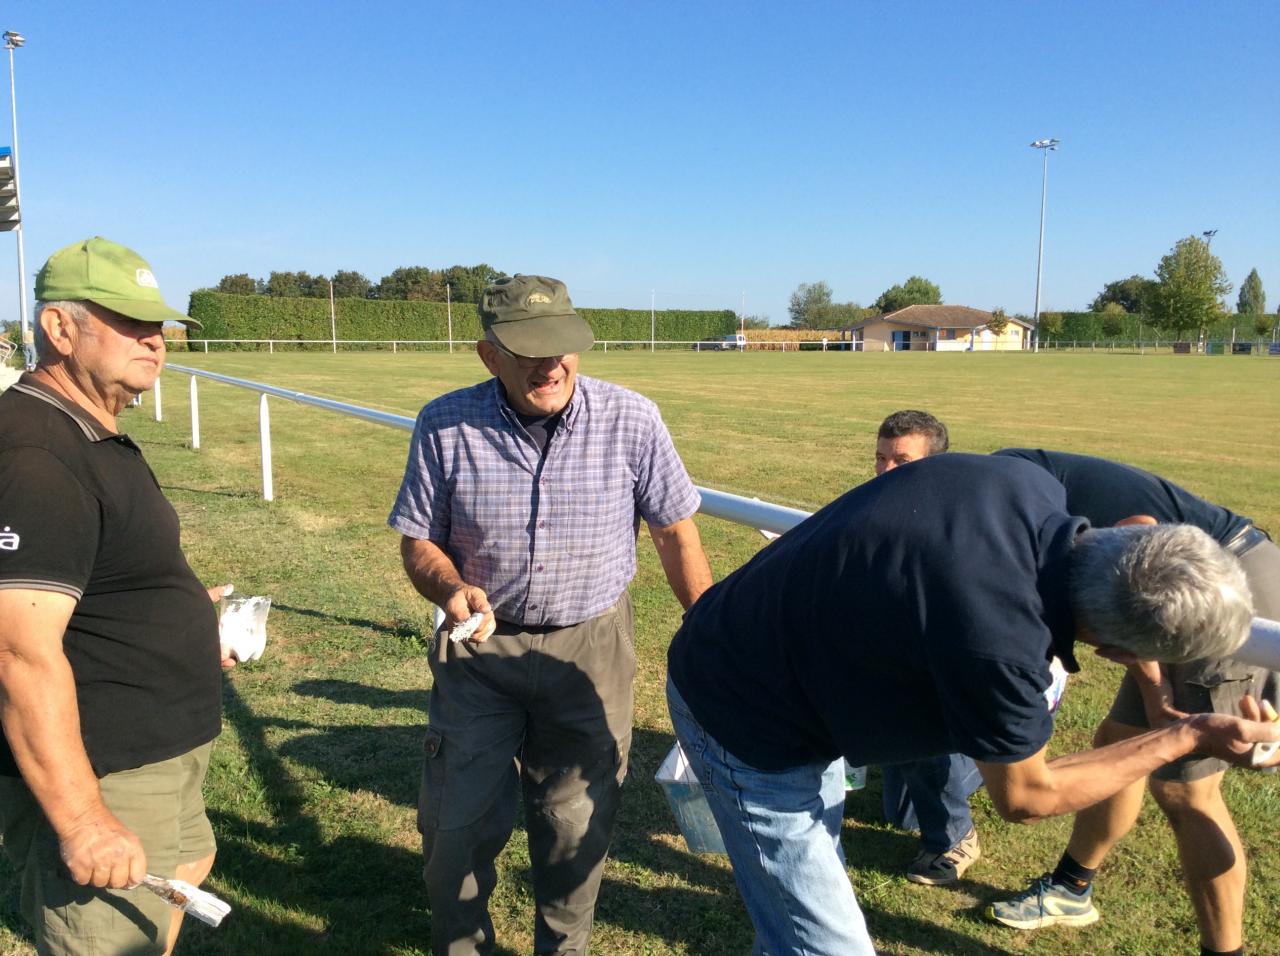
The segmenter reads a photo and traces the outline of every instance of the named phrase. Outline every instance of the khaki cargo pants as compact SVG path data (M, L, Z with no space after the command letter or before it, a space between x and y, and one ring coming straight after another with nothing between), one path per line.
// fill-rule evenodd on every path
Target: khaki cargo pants
M493 952L494 932L487 905L497 881L495 861L514 830L518 788L523 793L536 908L534 951L539 954L585 954L627 762L633 713L632 685L635 669L632 602L625 594L613 608L582 624L556 629L527 629L499 621L497 631L484 643L452 642L442 632L435 635L430 662L433 677L418 818L424 849L424 873L432 916L432 950L438 956L467 956Z

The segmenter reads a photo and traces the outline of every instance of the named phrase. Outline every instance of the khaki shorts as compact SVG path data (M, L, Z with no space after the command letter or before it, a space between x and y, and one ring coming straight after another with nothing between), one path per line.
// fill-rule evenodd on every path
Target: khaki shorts
M163 953L173 909L147 889L119 890L100 889L74 884L60 858L57 839L22 778L0 776L0 815L5 849L19 875L22 888L22 911L34 933L37 952L54 956L104 956L126 953L132 956ZM205 744L179 757L108 775L99 781L105 805L140 838L147 856L148 873L173 878L177 867L206 858L215 851L215 842L201 793L212 744Z

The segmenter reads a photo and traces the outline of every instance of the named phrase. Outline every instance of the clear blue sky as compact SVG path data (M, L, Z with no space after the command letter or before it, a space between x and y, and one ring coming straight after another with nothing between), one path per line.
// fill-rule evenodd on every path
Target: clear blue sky
M1218 228L1214 246L1236 287L1257 266L1274 310L1280 302L1280 7L1276 2L918 3L608 3L44 2L13 0L0 4L0 26L27 36L16 56L20 152L29 274L57 247L96 233L133 246L151 261L170 304L185 309L188 292L234 272L359 270L375 281L397 266L475 264L562 277L578 305L647 307L653 289L660 307L739 308L785 323L788 298L799 282L827 280L839 300L868 304L890 285L918 273L940 284L947 303L1032 311L1042 164L1031 140L1057 136L1063 147L1050 157L1043 309L1083 308L1106 281L1151 271L1179 237ZM16 317L16 258L9 237L0 240L0 320Z

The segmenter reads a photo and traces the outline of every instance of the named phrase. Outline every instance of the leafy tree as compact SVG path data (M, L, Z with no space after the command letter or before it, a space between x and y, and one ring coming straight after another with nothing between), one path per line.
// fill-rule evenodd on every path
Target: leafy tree
M768 315L764 314L747 315L742 318L741 324L744 329L766 329L770 327L770 320Z
M1114 338L1120 335L1124 327L1124 319L1127 313L1122 305L1115 301L1106 303L1102 310L1101 329L1104 337Z
M856 303L836 303L832 301L832 293L825 280L813 283L802 283L792 295L788 310L791 320L788 327L798 329L831 329L850 326L859 322L865 317L866 311Z
M1146 300L1157 284L1154 280L1138 275L1133 275L1128 278L1108 283L1089 305L1089 311L1102 312L1107 304L1112 303L1120 305L1126 313L1135 314L1145 312Z
M1039 317L1039 328L1038 333L1043 341L1044 337L1060 335L1063 329L1064 323L1062 314L1058 312L1042 312Z
M328 278L322 275L313 276L305 271L272 271L263 289L266 295L275 297L310 298L328 298Z
M1261 279L1255 267L1250 273L1241 287L1238 299L1237 312L1244 315L1254 315L1265 313L1266 298Z
M507 275L486 264L482 263L471 267L456 265L444 270L443 280L450 288L450 295L453 301L479 304L484 288L496 279Z
M1196 236L1190 236L1177 242L1169 254L1162 258L1156 270L1158 283L1152 291L1147 310L1149 320L1158 327L1169 331L1179 338L1189 331L1200 333L1208 326L1221 317L1223 310L1219 300L1230 293L1232 286L1227 280L1221 261L1211 253L1205 240Z
M333 295L337 298L367 298L373 285L371 281L358 271L346 270L338 270L332 278L333 288Z
M904 283L893 286L883 292L872 306L882 313L890 313L915 304L942 304L942 296L939 286L920 276L912 276Z
M1003 308L995 308L991 314L991 318L985 323L986 327L994 336L999 337L1003 336L1007 331L1010 321Z
M323 275L310 276L307 272L299 272L299 279L300 294L305 298L329 298L329 279Z
M426 267L399 267L380 280L377 289L377 298L385 300L394 299L438 301L445 301L444 274L439 270L433 270Z
M832 304L832 291L825 281L820 280L813 283L801 283L791 296L788 311L791 319L790 326L794 328L825 328L826 315Z
M275 297L291 297L296 298L302 296L302 289L301 274L295 272L273 271L268 277L265 288L265 294Z
M1275 316L1268 315L1262 312L1257 312L1253 314L1253 328L1257 336L1261 338L1266 336L1271 332L1276 320Z
M218 292L237 295L254 295L259 293L259 282L245 273L223 276L216 287Z

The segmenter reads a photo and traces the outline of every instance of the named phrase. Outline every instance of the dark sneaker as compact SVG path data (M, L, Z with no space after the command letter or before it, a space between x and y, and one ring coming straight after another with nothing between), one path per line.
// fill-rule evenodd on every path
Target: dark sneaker
M988 918L1012 928L1025 930L1038 929L1057 924L1069 926L1086 926L1098 921L1101 915L1091 902L1091 888L1081 896L1052 881L1051 874L1046 874L1034 882L1026 891L1008 900L989 904L985 912Z
M981 852L976 829L972 829L953 847L942 853L923 851L914 859L907 869L906 876L912 882L927 885L946 885L956 882L972 864L980 858Z

